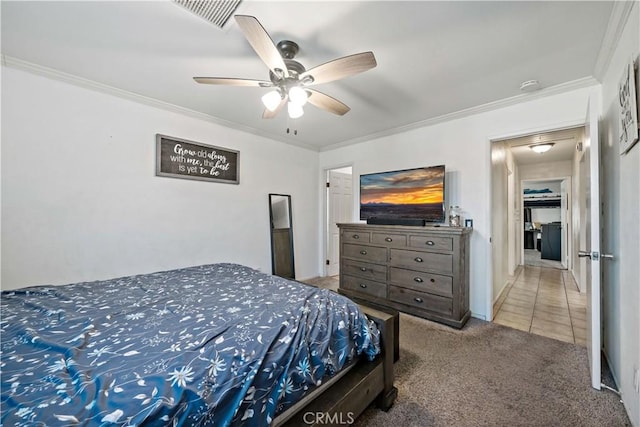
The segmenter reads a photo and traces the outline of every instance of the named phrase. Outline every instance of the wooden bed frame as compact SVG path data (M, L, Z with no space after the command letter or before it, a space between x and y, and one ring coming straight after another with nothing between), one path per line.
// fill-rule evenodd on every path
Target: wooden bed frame
M364 357L316 389L299 402L275 418L270 426L320 426L344 424L351 424L373 401L385 412L389 410L393 404L397 395L397 388L393 386L394 380L393 364L399 357L398 335L399 325L399 317L397 312L390 314L367 306L359 305L363 312L376 323L381 335L382 354L371 362Z

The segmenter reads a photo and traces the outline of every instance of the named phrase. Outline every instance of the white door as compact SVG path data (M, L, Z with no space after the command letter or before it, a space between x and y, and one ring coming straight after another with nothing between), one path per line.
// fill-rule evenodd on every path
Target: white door
M329 182L328 195L328 242L327 246L328 250L327 259L329 263L327 267L327 276L334 276L339 274L339 230L336 224L346 222L352 221L353 203L353 197L352 174L333 171L329 171L328 182Z
M600 204L599 161L598 120L597 110L591 97L588 105L584 144L584 156L581 165L581 177L580 188L585 194L585 214L582 219L586 221L585 234L585 239L580 239L583 245L579 249L578 255L586 260L585 266L586 272L585 276L587 297L587 346L591 373L592 387L601 390L601 325L600 248ZM586 173L582 173L584 168Z

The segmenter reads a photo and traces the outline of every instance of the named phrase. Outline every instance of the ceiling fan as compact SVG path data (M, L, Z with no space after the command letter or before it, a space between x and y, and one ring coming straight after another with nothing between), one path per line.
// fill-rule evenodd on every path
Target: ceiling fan
M273 118L287 105L289 117L297 118L303 115L303 105L307 102L323 110L339 115L345 114L351 109L339 100L308 87L337 80L369 70L377 65L373 52L365 52L339 58L320 65L308 70L301 64L293 59L300 48L295 42L284 40L275 45L267 32L255 17L244 15L234 15L239 27L257 54L270 70L270 81L235 78L209 77L193 77L196 82L206 84L275 88L262 97L265 108L262 117L266 119Z

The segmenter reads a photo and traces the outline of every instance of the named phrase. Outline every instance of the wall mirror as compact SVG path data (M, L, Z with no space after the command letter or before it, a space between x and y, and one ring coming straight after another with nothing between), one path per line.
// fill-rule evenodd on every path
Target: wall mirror
M292 220L291 195L275 194L269 194L269 205L271 232L272 270L272 274L283 277L294 279L295 275L294 258Z

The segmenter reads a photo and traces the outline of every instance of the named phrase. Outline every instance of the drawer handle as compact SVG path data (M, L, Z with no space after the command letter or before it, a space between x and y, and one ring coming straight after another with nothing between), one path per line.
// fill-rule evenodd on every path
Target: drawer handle
M367 268L363 267L360 267L360 270L363 272L367 271Z
M423 279L419 277L415 277L414 280L414 281L418 283L422 283L423 281Z
M367 251L366 250L362 250L361 249L360 254L365 255L367 254Z
M386 237L385 240L387 242L392 242L393 240L392 238L388 237Z
M434 246L436 244L433 241L429 240L427 242L426 240L426 245L430 246Z
M419 303L423 303L423 299L419 297L415 297L414 300L415 302Z
M359 235L357 234L355 234L351 237L354 239L359 239Z
M365 284L360 283L362 284L358 285L362 288L367 288L367 285Z
M419 257L417 257L413 259L415 260L415 261L420 263L423 262L423 259Z

